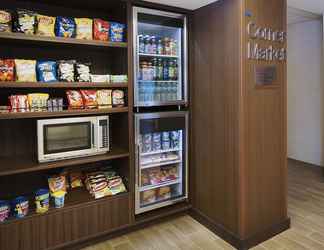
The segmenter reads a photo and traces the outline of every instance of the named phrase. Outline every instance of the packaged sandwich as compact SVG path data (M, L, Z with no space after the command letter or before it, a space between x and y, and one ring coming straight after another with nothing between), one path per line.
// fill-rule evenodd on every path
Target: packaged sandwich
M12 17L10 12L6 10L0 10L0 32L11 32L12 26Z
M76 26L76 38L79 39L92 40L93 32L93 20L88 18L75 18Z
M148 204L156 202L157 197L156 196L156 190L148 190L141 193L141 202L144 204Z
M55 22L56 18L54 17L42 15L37 15L36 17L37 21L37 25L36 34L42 36L55 37Z
M22 60L16 59L15 62L17 81L20 82L35 82L37 81L36 72L36 61L34 60Z
M14 73L14 68L15 64L14 60L9 59L1 60L0 58L0 81L13 81L15 80Z
M16 16L14 22L13 28L15 32L19 32L31 35L35 33L36 19L37 13L36 13L32 11L22 9L18 9L16 13Z
M99 19L94 19L93 23L94 31L93 30L94 38L95 40L106 41L108 41L109 37L109 29L110 25L108 21L106 21Z
M161 200L170 199L171 197L171 188L168 186L164 187L162 187L157 190L157 195L159 200Z
M70 109L71 108L79 108L83 107L83 101L82 96L80 92L76 90L68 90L66 93Z

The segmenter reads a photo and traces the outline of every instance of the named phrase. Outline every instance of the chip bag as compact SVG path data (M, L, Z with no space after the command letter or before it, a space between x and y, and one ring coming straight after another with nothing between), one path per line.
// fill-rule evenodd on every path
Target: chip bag
M54 17L42 15L37 15L36 20L37 18L37 27L36 34L42 36L55 37L55 20L56 18Z
M55 34L57 37L74 38L76 34L76 24L74 18L62 17L60 16L56 18L55 29Z
M51 193L52 194L53 194L60 191L66 192L66 178L63 174L62 176L53 176L49 178L48 179L49 188Z
M31 35L35 33L36 19L36 15L38 14L32 11L22 9L18 9L16 15L17 15L15 19L13 27L15 32L19 32Z
M122 24L115 22L111 22L110 25L110 41L115 42L122 42L124 41L125 31L126 26L123 24Z
M112 90L109 90L105 89L103 90L98 90L97 93L97 101L99 108L107 108L112 107Z
M35 82L37 81L36 72L36 61L34 60L24 60L16 59L15 62L17 81L20 82Z
M93 27L94 31L93 30L94 39L97 40L104 41L108 41L109 37L109 29L110 25L108 21L106 21L99 19L94 19Z
M11 13L5 10L0 10L0 32L11 32L11 28L12 18Z
M79 39L92 40L93 34L93 20L88 18L75 18L76 26L76 38Z
M80 91L82 96L84 106L90 108L92 108L97 107L98 103L97 102L97 91L95 90L82 90Z
M43 82L56 82L57 80L57 65L55 61L38 61L37 64L37 71L38 81Z
M8 59L6 60L0 60L0 81L14 81L14 67L15 63L14 60Z
M83 107L83 101L82 96L80 92L76 90L68 90L66 93L70 109L71 108L79 108Z

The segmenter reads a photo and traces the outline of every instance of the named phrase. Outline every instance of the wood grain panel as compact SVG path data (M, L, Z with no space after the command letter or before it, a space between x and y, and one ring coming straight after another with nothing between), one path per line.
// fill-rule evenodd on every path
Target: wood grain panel
M239 89L240 43L239 37L240 21L239 17L240 6L239 1L234 0L218 1L195 11L193 23L194 49L193 61L194 77L191 90L192 107L192 156L191 163L193 171L193 207L216 223L220 224L228 230L234 233L238 233L238 195L237 191L238 177L238 111Z
M121 196L115 199L99 201L96 203L86 206L82 206L61 212L47 214L29 219L18 221L12 223L0 225L0 249L7 250L42 250L57 247L106 232L107 233L127 225L130 223L128 215L129 211L129 196Z
M252 15L243 17L242 30L243 38L243 42L242 46L243 50L243 97L242 101L243 111L243 151L244 156L241 163L241 178L243 179L240 187L242 199L241 210L241 237L246 238L263 231L272 226L278 224L287 219L286 202L286 62L271 62L251 60L247 59L247 44L249 39L246 33L246 27L249 21L254 21L258 26L265 27L270 27L274 30L286 30L286 0L275 0L271 1L263 0L244 0L243 14L247 11ZM255 65L275 65L277 68L277 79L278 87L262 89L255 87L255 75L254 71ZM273 45L276 47L285 47L287 44L280 44L272 42L256 40L262 47Z

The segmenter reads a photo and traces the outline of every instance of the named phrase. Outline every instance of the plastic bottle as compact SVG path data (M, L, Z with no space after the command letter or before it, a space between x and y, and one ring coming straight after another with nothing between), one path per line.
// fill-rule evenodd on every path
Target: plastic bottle
M164 60L163 63L163 80L168 81L169 79L169 71L168 60Z
M154 81L158 80L158 76L159 72L158 72L159 70L157 60L157 58L155 58L151 61L153 62L152 67L153 65L153 80L156 80Z
M177 81L179 76L178 63L176 59L175 59L173 63L174 71L174 80Z
M162 60L160 57L158 60L158 64L157 68L158 68L157 80L162 81L163 79L163 65Z
M150 50L151 48L150 54L156 54L157 52L157 47L156 40L155 36L152 36L150 42L151 40L151 46Z
M144 39L143 35L139 35L138 37L139 43L139 53L145 53L145 46Z
M150 36L148 35L147 34L144 38L144 46L145 44L144 48L144 52L145 54L149 54L151 49L150 46L151 48L150 40Z
M163 45L162 40L163 39L159 38L157 44L157 54L162 55L163 55Z
M169 70L169 80L174 80L175 78L175 73L174 75L175 71L174 68L174 64L172 60L170 60L168 64Z

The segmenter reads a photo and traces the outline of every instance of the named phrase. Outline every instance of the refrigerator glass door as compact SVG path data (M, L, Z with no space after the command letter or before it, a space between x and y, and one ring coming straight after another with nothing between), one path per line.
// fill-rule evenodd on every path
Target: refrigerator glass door
M136 214L142 213L151 210L176 203L187 199L187 178L188 174L187 165L187 156L188 116L187 112L166 112L162 113L148 113L135 115L136 123L135 127L136 131L136 198Z
M182 105L187 103L187 29L186 18L184 15L142 8L134 7L133 15L134 17L134 76L134 106L139 107L174 105Z

